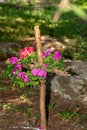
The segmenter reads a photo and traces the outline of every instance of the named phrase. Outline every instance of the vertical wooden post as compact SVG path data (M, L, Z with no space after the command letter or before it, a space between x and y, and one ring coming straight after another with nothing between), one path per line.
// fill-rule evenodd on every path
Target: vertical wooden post
M41 125L43 129L43 130L47 130L46 125L46 116L45 103L45 96L46 92L44 91L46 91L46 87L45 82L44 80L41 81L40 92L40 107L41 121ZM38 59L38 63L41 64L43 63L42 54L42 49L41 38L39 26L35 26L34 28L35 32L36 44L37 53Z
M42 56L42 47L41 40L41 36L39 28L39 26L35 26L34 28L35 32L36 45L37 54L38 58L38 63L41 64L42 64L43 61Z

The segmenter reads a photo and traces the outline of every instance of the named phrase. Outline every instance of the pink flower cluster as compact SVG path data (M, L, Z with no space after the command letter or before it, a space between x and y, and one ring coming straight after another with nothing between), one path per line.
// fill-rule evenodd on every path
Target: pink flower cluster
M60 60L62 57L60 53L61 52L55 51L54 52L53 60Z
M22 59L26 58L26 56L30 55L34 52L34 48L32 47L27 47L23 48L20 52L20 58Z
M29 82L29 79L25 72L20 72L19 74L18 72L18 76L20 79L21 77L24 82Z
M50 49L48 48L43 52L42 56L44 60L46 57L46 56L50 55Z
M42 67L44 68L48 68L48 65L47 64L43 64Z
M59 51L54 51L53 60L60 60L62 57ZM48 48L43 52L42 56L44 60L47 56L49 56L51 52L50 53L50 48Z
M38 68L34 68L34 70L33 68L31 72L33 76L42 76L40 77L46 78L47 74L47 72L43 69Z
M18 60L18 58L16 57L11 57L9 60L11 64L15 65L12 71L13 76L15 74L16 74L17 71L21 71L22 69L22 64L20 63L21 64L17 64ZM29 82L29 79L25 72L20 72L19 74L18 72L18 76L17 74L18 78L20 78L25 82Z
M20 78L25 82L29 82L30 81L26 73L24 72L22 72L22 65L23 64L19 63L19 59L16 57L14 56L9 59L9 60L12 65L14 65L14 67L12 71L13 76L15 74L17 74L18 78ZM39 76L43 78L46 78L47 76L47 72L44 70L49 67L48 64L44 64L43 63L42 68L33 68L31 72L33 76ZM27 57L27 56L32 54L33 52L34 54L34 48L32 47L27 47L23 48L20 52L20 58L23 59ZM53 55L52 60L61 60L62 56L61 56L60 52L56 51L54 51ZM50 48L48 48L43 52L42 57L44 59L48 56L50 56L51 52L50 53Z
M12 69L12 74L15 74L17 71L22 69L22 64L16 64L13 70Z
M15 75L18 70L21 71L22 69L22 64L17 64L18 60L19 61L17 57L13 56L15 57L11 57L9 60L12 65L15 65L12 71L13 76L14 75L14 73ZM32 47L27 47L23 48L20 52L20 58L22 59L26 58L26 56L30 55L34 52L34 48ZM18 78L23 78L21 79L25 82L29 82L29 79L25 72L20 72L19 74L18 72L18 76L17 74Z

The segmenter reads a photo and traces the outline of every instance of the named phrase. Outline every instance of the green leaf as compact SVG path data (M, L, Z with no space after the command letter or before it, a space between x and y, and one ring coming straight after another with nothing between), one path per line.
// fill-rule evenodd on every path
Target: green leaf
M12 73L12 71L14 67L13 65L8 65L7 70L5 72L6 75L11 75Z

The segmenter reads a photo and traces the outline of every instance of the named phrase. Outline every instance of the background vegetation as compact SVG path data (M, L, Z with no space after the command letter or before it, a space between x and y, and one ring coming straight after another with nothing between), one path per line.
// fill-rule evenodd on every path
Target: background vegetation
M39 25L41 30L41 34L44 35L48 35L52 37L58 38L62 38L67 37L65 38L70 39L70 43L69 43L68 47L63 53L66 58L69 56L71 58L75 59L79 59L86 60L87 58L86 51L87 53L87 21L85 20L86 17L82 11L81 13L81 10L85 11L86 14L87 10L87 2L84 0L79 0L81 1L75 0L71 0L70 2L76 6L75 10L65 10L62 14L58 22L54 23L53 21L53 17L55 13L57 3L61 1L57 0L53 1L55 2L51 1L53 0L49 1L53 4L47 4L47 6L42 4L39 6L34 1L31 3L27 2L23 3L17 1L17 0L12 1L7 0L9 1L6 3L0 3L0 42L7 42L9 41L14 42L18 42L22 39L26 37L29 37L34 36L34 27L35 25ZM80 16L84 15L85 17L85 18L81 19L82 18L78 16ZM75 11L77 8L77 12ZM44 2L44 1L45 0L41 1Z

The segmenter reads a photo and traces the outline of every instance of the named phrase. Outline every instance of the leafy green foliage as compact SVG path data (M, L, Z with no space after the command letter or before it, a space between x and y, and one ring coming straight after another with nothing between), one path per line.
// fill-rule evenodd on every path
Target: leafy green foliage
M43 35L49 35L56 38L66 37L69 39L74 39L77 41L72 43L75 43L73 47L75 48L80 40L83 42L80 42L81 46L81 47L78 52L74 52L74 48L72 51L73 54L75 53L76 53L75 57L73 56L73 58L81 59L85 60L87 59L85 55L81 53L83 53L83 51L86 51L86 47L87 37L86 39L87 33L87 28L86 21L83 21L78 17L76 15L74 12L78 13L77 15L80 15L81 17L85 16L81 13L80 14L81 10L82 10L86 12L87 11L86 6L87 6L87 2L84 0L79 0L81 1L76 0L72 0L70 1L72 5L75 4L75 6L73 6L73 10L66 10L62 15L58 22L59 23L53 23L52 20L53 16L55 12L56 7L45 7L43 11L35 9L34 6L26 5L21 5L17 3L13 4L12 3L4 4L0 4L0 41L15 41L19 42L22 39L26 37L34 36L34 26L38 24L40 27L42 36ZM59 0L55 0L56 3L60 1ZM79 11L76 11L78 7ZM85 17L86 19L86 16Z
M76 43L72 44L73 43L69 44L69 45L63 52L64 57L67 58L73 59L77 59L80 60L78 59L82 60L86 60L87 58L87 53L86 55L87 49L87 42L81 41L83 40L78 40L78 42L74 42Z

